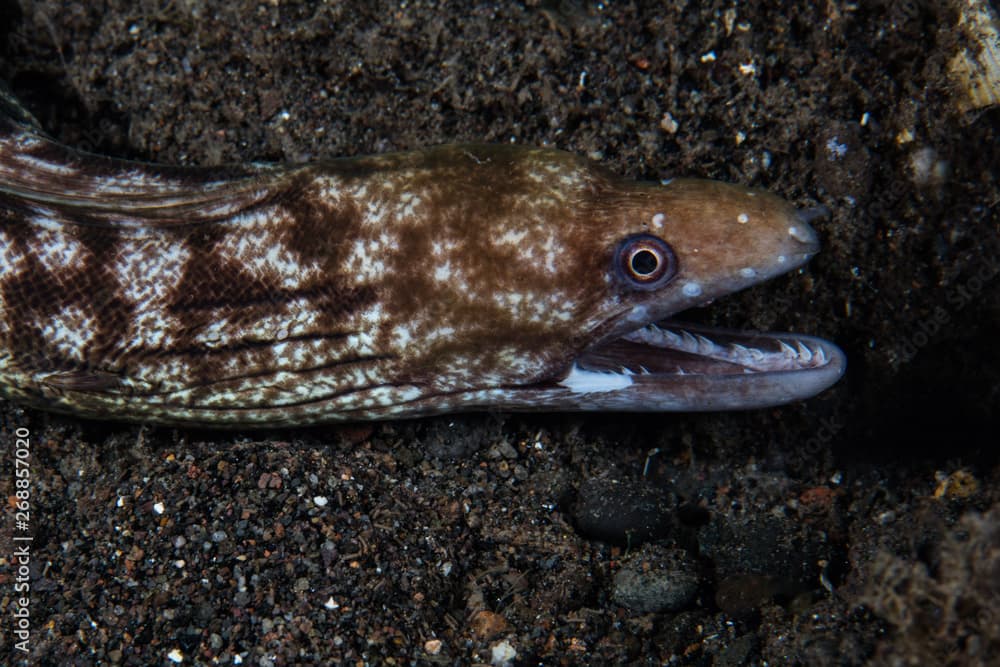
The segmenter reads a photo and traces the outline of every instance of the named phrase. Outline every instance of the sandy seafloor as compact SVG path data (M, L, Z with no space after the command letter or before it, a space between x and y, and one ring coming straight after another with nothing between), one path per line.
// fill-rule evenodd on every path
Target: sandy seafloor
M252 160L300 161L475 140L550 145L587 155L630 177L704 176L767 188L801 206L826 205L833 215L816 223L825 250L801 270L689 314L689 319L734 327L808 332L838 341L850 357L847 377L819 398L786 407L733 414L466 415L356 427L234 433L97 423L1 405L0 487L7 502L0 526L0 663L13 665L352 664L996 665L1000 663L1000 361L998 108L971 108L948 63L973 42L957 2L915 0L805 3L667 2L203 2L196 0L72 3L0 2L0 74L54 135L71 145L125 157L195 165ZM30 428L32 486L31 634L26 655L14 649L13 432ZM619 572L630 572L639 589L680 596L670 611L643 611L623 603ZM649 546L612 542L624 526Z

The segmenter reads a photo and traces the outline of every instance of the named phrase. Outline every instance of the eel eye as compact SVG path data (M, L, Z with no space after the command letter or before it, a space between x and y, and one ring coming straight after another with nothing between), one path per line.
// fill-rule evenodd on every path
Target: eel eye
M670 246L660 238L649 234L637 234L625 238L619 244L615 254L615 269L619 276L631 287L643 290L652 290L662 287L676 275L678 268L676 256Z

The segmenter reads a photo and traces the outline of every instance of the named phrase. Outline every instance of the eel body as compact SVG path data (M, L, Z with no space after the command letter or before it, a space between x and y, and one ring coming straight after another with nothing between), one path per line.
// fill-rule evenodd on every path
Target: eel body
M0 395L35 407L97 418L161 423L245 427L407 417L466 410L722 410L777 405L817 394L840 378L846 362L839 348L818 338L789 334L742 334L662 322L675 313L799 267L819 249L816 235L799 212L770 193L710 181L630 182L568 152L506 145L448 145L421 151L285 166L258 164L218 168L153 165L82 153L51 140L8 93L0 94Z

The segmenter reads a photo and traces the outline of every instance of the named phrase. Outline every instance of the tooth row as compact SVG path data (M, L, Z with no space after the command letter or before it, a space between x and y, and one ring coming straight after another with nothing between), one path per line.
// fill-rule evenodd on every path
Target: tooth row
M828 356L820 345L812 347L799 340L789 342L776 338L780 350L773 352L767 352L738 343L730 343L722 346L701 334L691 332L681 329L664 329L652 324L645 328L624 336L629 340L668 348L684 352L731 362L759 371L776 370L786 370L807 367L819 367L828 363Z

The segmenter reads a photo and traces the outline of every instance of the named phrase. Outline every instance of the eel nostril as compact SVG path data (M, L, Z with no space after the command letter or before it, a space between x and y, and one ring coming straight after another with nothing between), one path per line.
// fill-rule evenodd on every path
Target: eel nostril
M795 211L797 216L803 223L809 223L818 219L830 216L832 212L827 206L821 205Z

